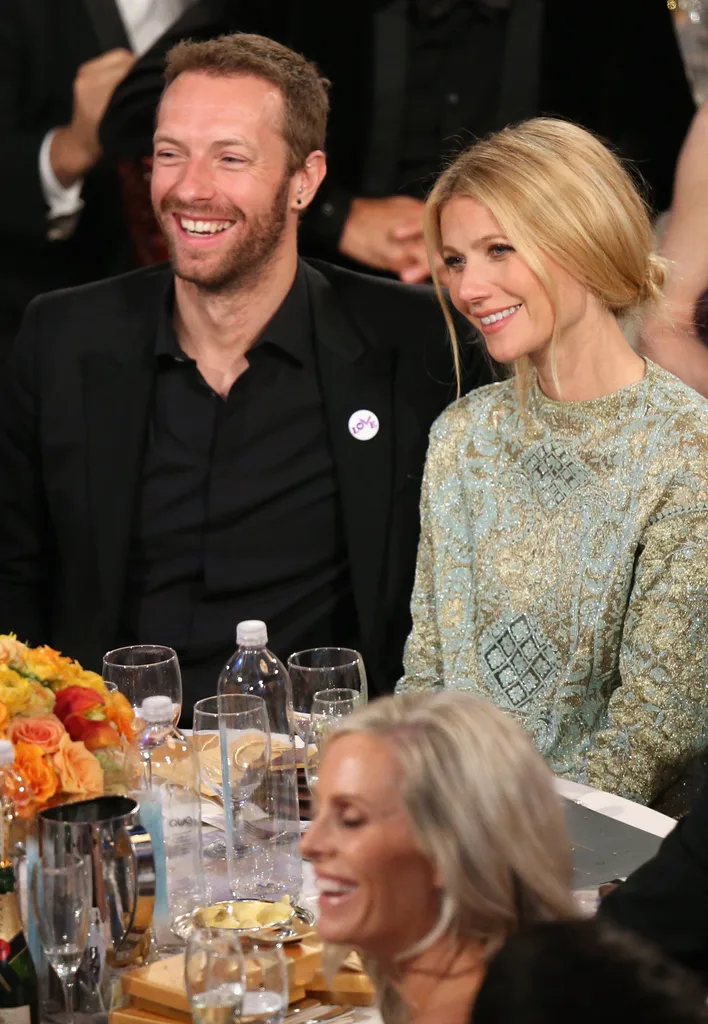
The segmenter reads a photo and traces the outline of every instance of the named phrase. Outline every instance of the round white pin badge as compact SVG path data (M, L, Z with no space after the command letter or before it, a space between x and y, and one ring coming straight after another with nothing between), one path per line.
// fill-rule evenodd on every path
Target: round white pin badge
M368 410L358 410L351 415L348 422L348 428L350 433L355 439L363 441L369 440L376 436L379 430L379 422L377 416L372 412Z

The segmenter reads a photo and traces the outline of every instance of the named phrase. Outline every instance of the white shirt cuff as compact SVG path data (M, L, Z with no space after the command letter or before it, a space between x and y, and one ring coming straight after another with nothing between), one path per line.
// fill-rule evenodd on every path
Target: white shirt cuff
M51 165L50 148L56 129L52 129L44 137L39 154L39 174L43 195L48 207L47 218L50 225L47 237L53 240L69 237L75 229L79 213L84 205L81 195L83 177L67 188L61 185L56 176Z

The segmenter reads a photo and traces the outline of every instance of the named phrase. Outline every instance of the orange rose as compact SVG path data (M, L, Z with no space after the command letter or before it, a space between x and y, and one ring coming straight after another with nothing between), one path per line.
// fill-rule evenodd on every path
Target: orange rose
M53 756L52 760L58 773L62 790L67 793L86 796L93 795L102 795L104 786L103 769L94 754L87 750L83 742L72 742L66 734L62 739L59 749Z
M104 707L104 698L94 690L80 686L70 686L57 693L54 711L57 716L63 723L70 714L94 712Z
M120 739L117 731L108 721L94 720L88 719L79 714L71 714L65 720L66 730L72 740L83 742L87 749L92 751L100 748L120 745Z
M10 714L5 704L0 701L0 733L4 733L10 720Z
M14 743L23 742L37 745L44 753L51 754L57 752L62 737L67 733L59 718L51 714L33 718L17 717L11 721L7 730L8 738Z
M134 735L134 721L135 717L133 709L126 696L118 691L114 691L109 693L106 703L106 707L108 719L115 725L119 733L131 740Z
M43 804L51 798L57 791L57 777L52 764L45 760L42 749L34 743L20 741L15 744L15 764L18 770L32 790L38 803Z

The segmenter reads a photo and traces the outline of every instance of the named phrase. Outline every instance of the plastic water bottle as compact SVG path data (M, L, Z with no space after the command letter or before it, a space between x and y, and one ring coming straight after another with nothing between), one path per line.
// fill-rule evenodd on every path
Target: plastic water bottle
M226 664L219 677L217 692L219 696L231 694L251 694L263 698L267 709L271 736L271 758L264 782L254 795L244 814L250 853L236 859L227 839L231 888L235 896L280 900L287 894L295 903L302 887L302 865L299 849L300 831L295 728L291 682L285 666L267 647L268 636L266 624L258 619L238 623L236 637L238 649Z
M128 759L128 775L133 797L139 802L141 822L152 837L156 871L156 894L153 922L155 945L158 954L173 952L183 944L178 933L194 910L205 905L205 886L201 846L201 813L198 764L192 745L173 724L173 705L170 696L152 696L144 699L140 714L146 725L136 740Z

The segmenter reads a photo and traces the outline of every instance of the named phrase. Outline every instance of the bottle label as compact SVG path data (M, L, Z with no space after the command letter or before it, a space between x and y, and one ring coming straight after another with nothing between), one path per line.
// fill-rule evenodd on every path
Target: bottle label
M12 892L0 893L0 965L10 958L11 944L18 934L22 932L22 925L19 913L16 894Z

